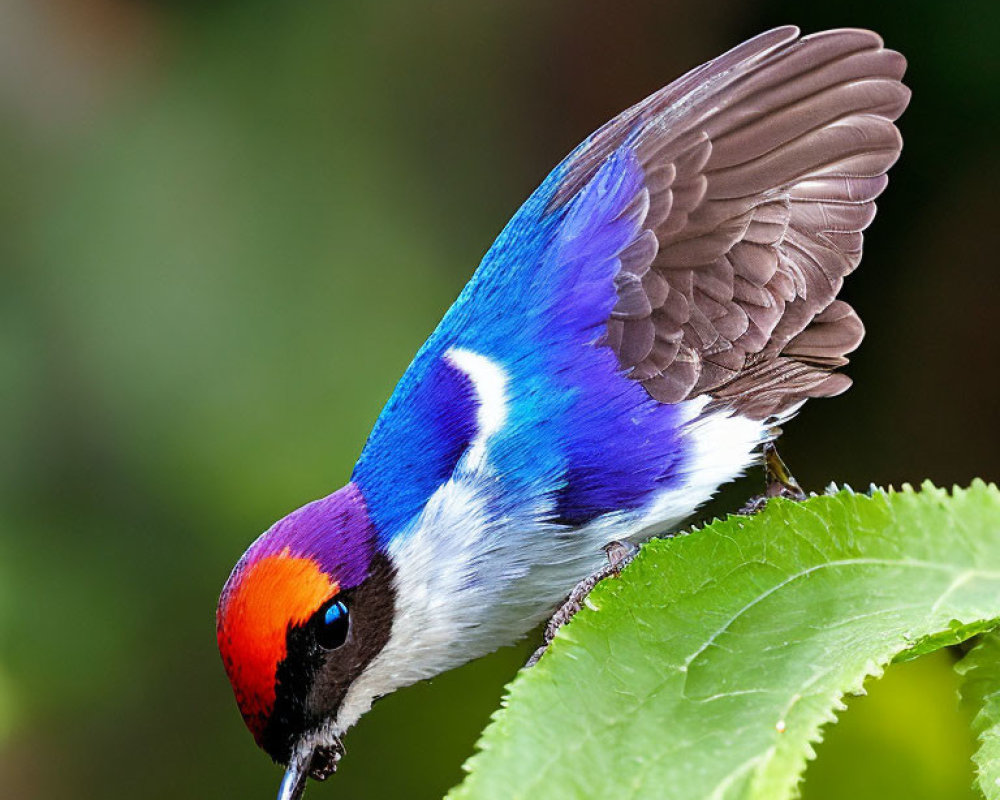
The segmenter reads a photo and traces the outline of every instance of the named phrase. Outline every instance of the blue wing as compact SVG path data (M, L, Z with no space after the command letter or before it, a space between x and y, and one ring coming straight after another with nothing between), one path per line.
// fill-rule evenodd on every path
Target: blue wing
M478 400L467 378L446 355L455 348L485 356L500 367L506 376L508 419L489 444L490 467L504 479L507 497L552 495L552 520L576 525L608 511L632 507L674 475L683 456L677 442L678 410L657 402L639 384L625 376L613 351L605 345L606 323L617 300L614 278L620 268L619 254L635 241L642 221L633 202L643 184L643 172L628 144L613 154L571 201L554 207L552 202L572 164L572 157L552 173L505 228L454 305L420 351L379 418L355 470L354 479L364 493L379 531L399 532L449 476L475 436Z
M488 432L488 465L510 503L533 501L551 519L574 527L610 511L642 507L658 489L682 481L690 455L680 430L692 414L683 401L702 397L760 425L793 412L805 399L843 392L850 380L834 371L861 339L862 326L851 308L835 298L844 278L860 260L862 235L902 143L893 122L906 106L910 92L899 82L906 62L868 31L831 31L800 39L794 27L763 34L687 75L628 110L590 137L551 173L505 228L452 308L415 358L377 423L354 472L377 526L386 537L403 530L436 489L479 450ZM467 369L470 353L494 370L484 383ZM502 426L490 415L502 406Z

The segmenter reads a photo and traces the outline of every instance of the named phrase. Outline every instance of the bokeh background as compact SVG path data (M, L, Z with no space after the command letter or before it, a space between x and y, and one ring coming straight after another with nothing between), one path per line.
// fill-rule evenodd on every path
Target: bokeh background
M218 590L244 546L278 516L341 485L392 386L508 217L554 164L594 127L681 73L767 27L794 21L808 31L843 25L872 27L909 58L914 100L901 125L907 143L867 242L866 258L844 293L867 321L868 337L849 370L857 383L847 396L810 405L785 435L783 452L805 486L997 479L1000 281L997 262L1000 109L1000 6L993 0L964 3L850 0L827 3L716 0L291 3L112 0L0 0L0 736L0 795L12 798L271 798L280 775L243 729L214 647L214 608ZM971 746L947 654L891 670L832 727L807 775L805 798L971 798ZM350 735L341 773L310 797L436 798L455 782L482 726L534 641L384 699ZM713 510L733 509L758 486L758 475L726 491Z

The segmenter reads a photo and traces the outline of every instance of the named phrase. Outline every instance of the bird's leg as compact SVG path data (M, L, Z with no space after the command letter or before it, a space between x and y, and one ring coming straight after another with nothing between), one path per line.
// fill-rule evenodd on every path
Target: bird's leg
M560 606L550 619L545 628L543 636L543 643L531 656L525 666L529 667L534 665L549 647L559 629L577 614L582 607L586 598L598 583L610 576L619 576L621 572L634 558L639 548L630 542L613 541L603 547L607 557L607 563L575 586L564 603Z
M767 442L763 448L766 486L763 494L751 498L740 510L740 514L754 514L763 509L769 499L779 497L799 501L806 499L806 495L779 455L773 442Z

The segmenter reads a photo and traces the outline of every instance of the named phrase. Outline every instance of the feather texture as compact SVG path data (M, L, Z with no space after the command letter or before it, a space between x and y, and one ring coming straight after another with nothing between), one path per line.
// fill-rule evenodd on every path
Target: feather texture
M354 472L383 545L413 530L417 514L439 486L473 462L482 481L502 485L502 514L531 503L549 520L573 528L612 512L643 509L659 492L686 485L699 468L692 437L684 435L685 404L695 402L704 416L719 412L761 423L787 418L806 398L837 394L851 383L838 370L863 337L863 326L851 307L835 298L845 277L859 262L864 231L902 144L894 123L910 96L900 81L906 62L870 31L838 30L800 38L794 27L764 33L691 72L618 116L583 142L550 174L505 227L462 293L418 354L377 422ZM485 440L481 432L482 400L446 355L462 351L504 376L505 422ZM731 477L745 468L743 456L733 459ZM465 458L471 442L482 454Z
M886 187L886 171L898 157L902 142L894 122L908 103L909 91L900 81L906 64L901 54L884 49L878 35L861 30L837 30L800 38L795 28L782 28L763 34L686 75L609 122L571 155L550 211L570 202L612 153L625 148L634 153L646 179L623 214L638 221L641 233L619 255L621 267L614 281L618 297L603 341L615 351L620 365L656 399L670 404L706 393L757 419L780 414L808 399L845 390L850 381L829 371L843 365L864 334L860 321L849 305L834 301L844 279L861 258L862 232L875 216L875 197Z

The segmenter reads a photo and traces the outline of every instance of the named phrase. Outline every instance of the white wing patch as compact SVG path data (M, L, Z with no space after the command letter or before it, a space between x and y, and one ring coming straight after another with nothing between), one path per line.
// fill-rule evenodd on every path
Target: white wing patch
M484 355L462 348L450 348L444 356L451 365L465 374L473 384L477 399L477 434L464 457L466 469L474 471L482 468L486 462L486 446L489 438L501 430L507 421L508 414L507 373L499 364Z
M720 486L741 476L746 469L760 462L760 446L777 435L777 426L795 413L797 406L781 417L763 421L748 419L726 408L705 413L705 408L712 399L703 395L676 405L686 413L681 430L682 435L691 448L691 455L684 469L684 478L680 485L660 491L646 510L640 522L629 537L634 541L641 541L676 530L696 509L711 498Z

